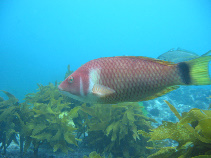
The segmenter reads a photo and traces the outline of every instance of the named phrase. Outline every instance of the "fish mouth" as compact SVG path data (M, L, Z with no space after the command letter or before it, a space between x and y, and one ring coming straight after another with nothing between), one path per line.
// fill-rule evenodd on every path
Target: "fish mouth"
M64 91L59 84L58 88L60 91Z

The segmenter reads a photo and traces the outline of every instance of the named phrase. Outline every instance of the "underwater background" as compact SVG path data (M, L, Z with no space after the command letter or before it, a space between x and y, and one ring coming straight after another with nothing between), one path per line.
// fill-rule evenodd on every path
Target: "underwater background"
M165 125L162 121L169 121L174 123L166 123L169 131L175 129L178 121L180 125L185 123L194 124L191 128L184 125L184 129L176 134L182 139L175 141L175 136L165 133L166 137L173 140L165 142L163 146L179 146L177 155L173 153L173 149L168 148L169 155L177 157L190 154L190 151L203 151L191 147L206 145L206 151L200 152L211 156L211 116L210 107L211 86L184 86L162 97L152 100L133 105L120 104L118 108L114 105L106 107L86 105L61 95L57 89L57 82L63 81L65 76L69 72L66 66L70 65L70 70L74 71L83 64L93 59L104 57L128 55L129 56L143 56L155 58L173 48L181 48L201 55L211 50L211 0L205 0L89 0L47 0L43 1L39 0L34 1L22 0L0 0L0 90L4 90L0 95L0 121L1 128L0 133L0 149L6 148L2 140L5 140L6 144L11 140L22 139L22 153L30 150L30 143L34 145L35 149L27 152L34 152L35 158L37 155L39 143L45 140L55 151L66 154L57 156L51 151L46 152L44 147L43 151L50 154L38 157L66 157L82 157L86 155L92 158L83 147L87 148L86 144L93 143L101 148L95 151L112 153L112 156L133 157L146 157L153 154L145 150L145 146L161 147L159 143L146 144L149 138L153 141L160 140L165 138L157 135ZM118 135L113 128L118 116L128 123L128 133L123 136ZM118 139L123 144L130 142L134 145L134 150L129 149L127 153L115 153L113 147L118 151L127 151L122 147L112 144ZM79 154L67 156L69 144L76 145L69 147L75 149ZM105 118L101 118L94 111L102 112L111 110L113 115L106 114ZM96 138L93 136L99 136L99 140L107 142L106 146L101 146L96 142L91 142ZM95 120L102 120L108 117L111 124L104 126ZM141 148L143 153L131 156L127 156ZM41 125L42 120L51 120L53 125L51 128L46 121ZM79 145L80 149L76 148L78 139L82 139L82 146ZM15 122L9 127L4 129L8 123L1 120ZM201 135L187 135L195 130ZM61 140L65 142L64 148L57 142ZM71 129L64 124L71 121ZM141 144L134 144L143 136ZM157 129L149 136L149 132L153 128ZM203 130L205 125L210 127L208 131ZM118 125L120 131L125 131L122 126ZM188 111L194 107L201 110L196 110ZM71 137L65 136L69 130ZM54 121L53 117L63 119ZM55 132L57 128L65 130ZM48 136L42 135L43 130ZM65 137L59 137L59 132ZM172 104L178 111L173 110ZM206 121L200 123L201 118ZM199 140L203 143L195 144ZM13 151L18 148L14 145ZM135 120L140 123L133 124ZM7 131L9 136L3 134ZM162 100L168 100L167 104ZM101 130L101 133L93 133ZM77 130L77 138L74 137ZM66 117L71 115L72 119ZM197 120L200 124L196 125ZM203 117L201 113L207 116ZM18 133L17 137L14 131Z
M192 51L200 55L210 50L211 36L211 22L210 18L211 14L211 2L208 0L203 0L199 1L195 0L147 0L135 0L131 1L123 0L93 0L89 1L81 0L80 1L66 0L59 1L55 0L47 0L43 1L39 0L33 1L21 0L17 1L13 0L1 0L0 5L0 84L0 88L12 93L20 99L23 99L25 94L34 91L37 87L37 82L45 85L56 80L62 81L68 64L70 64L71 70L75 70L85 63L93 59L102 57L128 55L133 56L144 56L156 58L161 54L173 48L178 48L178 47Z

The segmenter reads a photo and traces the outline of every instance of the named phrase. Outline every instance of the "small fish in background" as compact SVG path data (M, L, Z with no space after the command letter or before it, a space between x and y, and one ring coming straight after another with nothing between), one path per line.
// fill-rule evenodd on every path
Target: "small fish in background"
M186 50L178 48L176 50L174 49L169 50L168 52L164 53L159 56L158 56L157 60L158 59L171 62L176 63L187 61L200 57L202 57L193 52ZM211 54L211 50L206 53L201 56L209 56L207 55Z
M176 64L169 62L151 58L144 57L124 56L117 57L109 57L92 60L86 63L79 68L64 80L58 87L60 91L69 96L77 100L89 103L96 103L109 104L123 102L135 102L149 100L163 95L169 92L178 88L177 84L178 85L210 85L211 81L209 77L208 64L211 59L211 56L207 56L194 59L189 61Z

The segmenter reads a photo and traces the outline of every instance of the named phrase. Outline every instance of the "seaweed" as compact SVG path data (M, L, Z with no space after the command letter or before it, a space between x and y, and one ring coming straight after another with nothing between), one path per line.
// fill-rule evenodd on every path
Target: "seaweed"
M32 104L37 103L46 103L48 104L51 98L58 99L63 95L59 92L59 91L57 87L57 82L55 82L55 85L51 83L50 82L48 86L44 86L41 84L37 84L39 88L37 90L39 91L35 93L30 93L26 94L26 95L25 99L24 99L26 103Z
M33 147L34 157L38 157L38 151L41 145L46 148L51 148L54 152L61 151L67 154L69 152L80 146L84 145L91 148L96 151L89 153L90 158L114 157L150 157L148 158L161 157L166 158L170 157L174 158L193 157L199 157L211 155L211 110L192 109L188 112L184 112L181 116L174 107L170 103L166 101L171 110L180 121L175 123L164 121L159 127L152 129L151 123L156 121L147 117L147 112L144 108L143 103L123 103L108 105L103 105L99 104L93 105L80 102L62 95L57 88L57 82L54 84L50 83L46 86L39 84L37 93L30 93L26 95L24 103L19 103L17 98L5 91L1 91L8 97L7 101L0 97L0 141L1 145L0 149L3 149L3 154L6 154L6 149L13 141L20 146L20 156L24 157L29 148ZM166 139L174 140L178 142L178 146L168 146ZM65 78L71 74L70 67L68 64L68 69ZM83 157L87 158L88 156Z
M50 83L46 86L41 85L43 84L38 84L38 91L35 93L30 93L26 95L24 103L19 103L17 98L8 92L2 91L8 98L8 100L4 100L4 98L0 97L0 142L1 144L0 149L4 150L3 154L6 154L6 150L13 140L20 148L20 154L23 158L30 146L33 145L34 155L36 157L38 157L38 152L39 146L43 144L51 147L55 153L58 149L66 153L70 150L75 146L78 146L78 141L82 141L77 138L77 126L80 130L83 123L79 123L80 119L77 119L80 108L81 103L72 99L62 95L59 91L57 87L57 82L54 84ZM68 70L66 74L67 75L71 73L69 64L68 66ZM78 120L78 122L74 123L74 120Z
M0 97L0 141L1 145L0 149L3 149L3 154L6 154L6 149L13 141L20 146L20 156L24 157L29 148L33 147L35 157L38 157L38 150L41 145L50 148L55 152L59 150L67 154L70 150L71 151L80 144L84 144L90 147L97 151L90 153L89 157L106 157L100 155L109 153L115 157L144 157L148 156L149 158L158 157L181 157L199 157L211 155L211 110L192 109L188 112L185 112L180 115L172 104L166 101L171 110L180 121L175 123L163 121L163 124L153 130L150 122L156 122L152 119L147 117L147 113L143 106L143 103L123 103L111 105L103 105L99 104L93 105L79 102L64 96L58 91L56 82L54 86L51 82L47 87L40 84L37 92L33 93L27 94L24 103L19 103L17 98L8 92L2 91L8 97L7 101ZM167 146L165 139L171 139L178 142L178 146ZM160 150L153 154L155 150Z
M67 71L64 78L65 79L74 72L70 70L70 65L67 66Z
M137 103L120 103L122 104L108 105L93 105L89 107L84 104L82 105L81 110L90 116L90 119L85 119L85 124L88 128L88 137L87 137L89 145L95 147L96 151L101 153L106 152L110 152L116 157L124 156L125 157L137 157L143 156L149 154L145 147L147 143L147 139L143 137L138 135L137 132L140 128L147 132L152 128L150 124L154 120L147 117L143 114L141 106Z
M175 123L164 121L160 126L155 129L152 130L152 132L146 133L140 130L139 133L140 134L144 135L146 137L150 137L150 141L155 142L153 143L166 139L170 139L174 140L178 142L178 145L173 147L167 147L160 145L160 147L148 147L148 149L159 149L159 151L149 156L148 158L164 157L165 158L169 157L176 158L200 157L205 156L210 156L211 154L211 110L203 110L195 108L192 109L188 112L184 112L181 117L180 115L174 107L174 106L167 101L164 101L167 103L171 110L179 120L179 122Z
M35 148L34 151L38 150L39 145L43 143L48 143L52 148L55 153L59 148L62 152L66 153L70 150L73 150L69 147L69 143L77 146L77 141L80 141L76 137L76 130L75 125L73 119L79 116L77 112L80 108L71 102L71 100L66 100L59 92L57 88L57 84L54 85L50 83L48 86L39 85L39 90L37 93L26 95L26 103L33 105L32 108L33 114L33 118L22 122L21 123L23 131L25 132L26 141L24 149L24 152L26 152L32 142ZM19 116L20 120L21 121L21 119Z
M52 147L54 152L60 149L65 153L72 149L68 147L68 144L73 144L77 146L77 141L79 140L75 138L75 134L73 133L77 130L74 126L73 118L78 116L77 115L77 111L79 110L79 107L75 107L68 111L66 111L60 112L64 109L68 109L65 104L61 104L60 100L56 100L52 99L51 100L49 104L45 104L39 103L35 104L32 110L34 113L34 118L26 121L22 121L20 117L21 126L23 130L21 133L25 139L26 140L24 148L24 152L26 152L32 142L33 146L34 144L34 150L36 153L40 144L44 143L44 142L48 144Z
M20 104L16 101L19 101L11 94L5 91L3 91L8 97L10 99L6 100L1 99L0 104L0 126L1 124L0 133L0 140L2 144L1 148L4 148L4 154L6 154L6 149L12 141L16 142L20 147L20 154L22 158L25 155L29 147L33 144L34 150L34 156L38 158L38 149L41 144L44 144L51 147L55 153L58 149L65 153L66 153L70 150L72 150L71 145L78 146L77 142L81 140L76 137L77 133L77 129L74 123L74 119L78 117L78 112L80 109L80 105L72 103L70 99L67 99L60 94L55 83L55 87L54 85L50 83L48 86L39 85L39 90L37 93L33 93L26 95L25 102ZM19 134L19 140L17 140L17 134Z
M90 157L86 156L83 156L83 158L103 158L107 157L105 156L106 155L102 156L95 151L94 151L90 153L89 156ZM112 158L111 154L108 154L110 155L106 158Z
M0 107L0 143L2 143L0 147L1 150L3 147L3 154L6 154L6 150L7 148L11 143L13 141L17 144L19 144L17 140L17 135L16 131L18 127L17 123L16 125L17 119L15 113L19 112L20 110L20 106L18 102L18 99L8 92L4 91L2 91L8 98L8 100L3 100L5 99L1 98Z

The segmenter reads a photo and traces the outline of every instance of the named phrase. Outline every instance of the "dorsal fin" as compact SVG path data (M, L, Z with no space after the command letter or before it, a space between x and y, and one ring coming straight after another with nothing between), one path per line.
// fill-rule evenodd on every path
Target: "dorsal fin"
M186 53L189 53L193 55L200 56L198 54L189 50L183 49L178 47L177 50L178 51Z
M141 59L153 62L159 63L165 65L175 65L175 63L167 61L165 61L158 59L148 57L140 56L116 56L114 57L121 58L126 58L137 59Z
M170 92L171 91L172 91L180 87L178 86L170 86L172 87L168 87L157 93L152 96L147 97L140 101L145 101L154 99L159 97Z
M211 54L211 50L209 50L209 51L202 55L200 56L207 56Z

